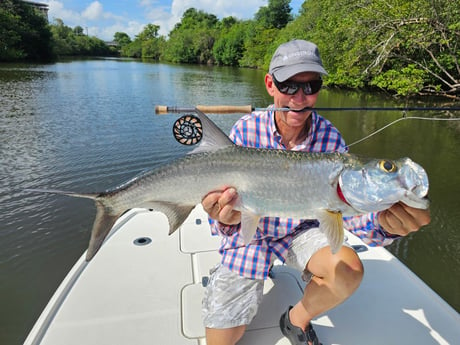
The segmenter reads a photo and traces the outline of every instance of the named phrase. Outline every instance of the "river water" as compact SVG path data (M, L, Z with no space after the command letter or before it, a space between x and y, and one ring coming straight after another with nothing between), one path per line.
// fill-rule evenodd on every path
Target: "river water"
M184 106L203 104L250 104L263 108L271 102L265 91L262 71L236 68L173 65L116 59L99 59L61 62L47 65L0 65L0 306L0 344L20 344L65 275L86 249L95 212L92 201L52 195L31 194L23 191L27 188L50 188L84 192L105 190L147 169L160 165L184 153L186 149L174 141L170 130L177 115L154 116L154 106L158 104ZM351 147L351 152L379 157L396 158L407 155L427 169L430 180L432 223L415 234L397 241L387 248L392 252L458 311L460 307L460 211L458 199L460 192L460 128L457 122L407 119L394 125L365 141ZM336 125L349 144L403 116L402 112L364 111L323 111L324 115ZM319 97L318 107L425 106L434 104L402 104L381 95L323 89ZM211 115L213 120L227 132L239 115ZM407 116L440 117L440 112L409 112Z

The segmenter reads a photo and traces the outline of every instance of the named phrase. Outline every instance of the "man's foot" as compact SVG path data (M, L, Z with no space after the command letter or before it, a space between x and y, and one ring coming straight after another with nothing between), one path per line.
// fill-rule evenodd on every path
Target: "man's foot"
M292 345L321 345L310 322L306 331L302 330L300 327L294 326L291 322L289 318L289 311L293 308L290 305L287 311L281 315L280 322L280 327L283 335L289 339Z

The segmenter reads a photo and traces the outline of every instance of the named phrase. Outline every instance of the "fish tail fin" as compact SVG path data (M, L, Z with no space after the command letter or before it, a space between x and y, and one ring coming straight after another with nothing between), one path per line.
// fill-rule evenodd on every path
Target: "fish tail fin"
M318 217L320 224L320 228L325 234L333 254L336 254L343 244L344 240L343 218L341 212L332 212L325 209Z
M113 212L112 208L106 207L102 198L95 201L97 209L96 218L93 224L91 235L86 257L86 261L90 261L100 248L115 223L123 211L119 213ZM145 206L153 210L161 212L165 214L168 220L169 226L169 235L176 231L184 222L195 206L181 205L165 202L152 202Z
M92 227L91 236L88 247L86 255L86 261L90 261L101 247L105 239L120 215L120 214L111 214L101 200L97 200L95 201L97 209L96 217Z
M88 198L94 200L97 208L96 218L93 224L90 240L86 255L86 261L90 261L100 248L118 218L126 209L120 210L116 210L112 207L106 205L104 195L99 193L90 194L90 193L85 194L79 193L69 192L58 190L32 189L28 189L25 191L33 192L65 195L73 197ZM168 219L170 235L178 229L182 225L193 209L196 205L184 205L166 202L151 202L141 206L164 213Z
M66 191L51 189L25 189L24 191L28 192L39 193L55 194L64 195L72 197L84 198L96 200L96 198L101 194L97 193L79 193Z
M104 205L104 199L102 198L100 193L78 193L59 190L47 189L25 189L29 192L46 193L64 195L72 197L86 198L94 200L97 208L96 218L93 224L90 240L86 255L86 261L90 261L100 248L107 235L122 212L114 212Z

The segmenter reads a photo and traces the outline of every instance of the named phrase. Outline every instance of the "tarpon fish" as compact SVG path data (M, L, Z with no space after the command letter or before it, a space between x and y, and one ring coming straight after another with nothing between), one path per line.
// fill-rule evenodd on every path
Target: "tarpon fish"
M409 206L426 209L430 205L427 199L428 187L427 174L421 166L406 158L395 160L366 158L347 153L315 153L241 147L234 144L204 113L196 110L197 117L201 120L203 135L201 142L194 150L177 160L136 177L114 189L99 193L85 194L48 190L32 190L95 199L97 212L86 257L89 262L99 249L118 217L131 208L149 208L164 213L168 219L170 235L179 228L196 205L211 191L222 190L230 186L236 189L239 197L235 207L242 214L241 227L242 246L254 240L260 218L268 216L285 217L299 219L319 219L321 229L326 233L333 254L339 250L344 240L343 217L384 210L401 201Z

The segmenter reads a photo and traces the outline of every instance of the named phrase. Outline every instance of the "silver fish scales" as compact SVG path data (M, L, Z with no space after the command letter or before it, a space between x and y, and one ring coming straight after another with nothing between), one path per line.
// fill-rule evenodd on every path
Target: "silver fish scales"
M97 213L87 254L87 260L91 259L100 247L118 217L127 210L136 207L144 207L162 212L167 216L171 234L182 224L195 206L210 191L233 187L238 191L239 199L235 207L242 212L241 231L244 244L249 243L254 237L260 218L270 216L304 219L319 219L321 228L327 235L332 251L336 252L342 244L344 235L342 217L383 210L400 201L414 207L427 208L428 178L422 167L407 158L395 160L366 158L346 153L315 153L241 147L234 145L224 133L203 113L196 109L196 114L203 124L203 139L194 151L170 163L136 177L114 189L101 193L83 194L58 191L34 190L94 199L97 207Z

